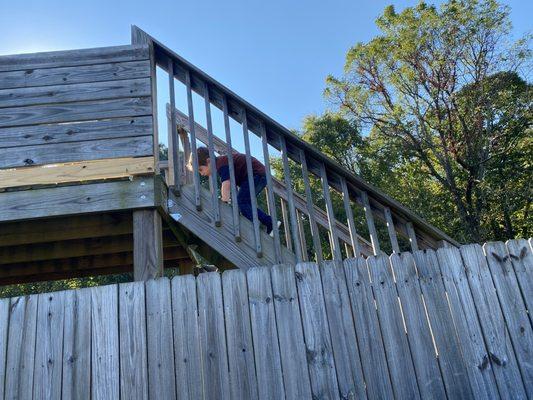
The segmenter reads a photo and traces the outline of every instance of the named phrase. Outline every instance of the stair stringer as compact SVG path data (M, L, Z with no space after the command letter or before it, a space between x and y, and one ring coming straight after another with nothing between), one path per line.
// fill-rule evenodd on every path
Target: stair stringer
M240 214L239 220L241 232L241 241L237 242L234 236L232 209L228 204L220 202L221 226L217 228L214 223L214 217L211 205L211 195L208 190L201 188L201 198L202 210L198 211L195 206L194 199L194 185L186 185L181 187L181 195L177 196L169 189L168 213L176 222L197 236L234 265L242 269L258 266L274 265L278 263L275 258L273 238L261 230L262 257L257 257L255 246L253 224ZM296 260L295 254L282 245L282 257L284 263L295 264Z

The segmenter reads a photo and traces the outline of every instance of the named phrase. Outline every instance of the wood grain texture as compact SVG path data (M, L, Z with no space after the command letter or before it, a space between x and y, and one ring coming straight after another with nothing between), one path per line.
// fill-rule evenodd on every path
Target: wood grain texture
M145 291L144 283L140 282L134 283L125 283L119 285L119 318L120 356L120 390L121 398L126 399L148 399L148 374L146 326Z
M369 398L378 399L393 398L394 395L378 319L375 306L366 261L361 257L344 260L344 268L358 342L359 351L362 356L361 361Z
M296 265L295 272L301 311L303 328L306 346L306 351L313 397L339 399L340 393L337 378L332 346L322 288L318 265L313 263L300 263Z
M91 330L92 322L91 289L87 288L74 291L67 291L64 295L64 307L63 356L62 391L62 397L74 399L87 400L91 399Z
M146 287L146 304L148 371L149 391L149 398L158 399L176 399L175 373L172 316L170 282L168 278L160 278L156 280L150 280L145 283Z
M176 383L178 399L190 400L194 400L203 398L204 379L202 373L201 355L200 351L196 286L195 278L191 275L177 276L172 279L172 305L174 344L176 372Z
M254 356L254 348L252 340L252 335L246 278L245 272L241 270L226 270L222 276L222 281L225 321L226 321L227 347L230 376L230 391L232 399L249 399L258 397L258 389Z
M260 267L252 268L247 271L248 293L248 298L250 305L250 316L252 329L259 395L259 399L266 400L274 398L279 399L284 399L285 395L281 367L281 360L279 348L276 322L270 276L270 271L266 268Z
M306 352L296 284L294 267L286 264L272 266L271 272L271 280L277 325L277 329L286 399L293 400L312 398L309 373L307 363Z
M133 232L134 280L139 281L143 281L160 277L163 273L163 251L162 222L161 217L156 209L150 209L148 210L137 210L133 212Z
M531 315L533 308L533 253L529 244L525 239L509 240L506 245L521 291L526 307L529 311L530 321L533 317Z
M4 389L6 366L6 360L8 340L9 315L10 309L10 299L0 299L0 399L4 399Z
M201 274L197 279L198 310L199 320L199 334L202 362L202 370L204 378L203 382L204 386L204 398L209 400L230 399L230 386L226 342L226 335L224 325L224 316L220 277L219 273L214 272Z

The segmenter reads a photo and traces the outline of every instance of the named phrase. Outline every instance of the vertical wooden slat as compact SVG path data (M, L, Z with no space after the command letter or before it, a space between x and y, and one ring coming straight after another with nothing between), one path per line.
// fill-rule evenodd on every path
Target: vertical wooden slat
M63 292L57 292L55 293L44 293L39 295L37 317L35 357L34 365L33 396L34 399L57 399L61 398L62 363L64 311Z
M359 351L352 315L350 302L343 268L341 263L333 261L325 261L320 270L322 280L324 300L327 313L327 319L329 324L335 365L338 379L339 391L341 399L366 399L366 392Z
M145 297L145 287L143 282L136 282L134 283L125 283L119 285L119 320L120 354L120 388L121 398L126 399L148 399L148 368L146 344L146 320Z
M252 220L254 233L256 252L258 257L262 257L262 247L260 233L260 229L257 211L257 199L255 193L255 187L252 164L249 135L248 128L247 113L245 107L242 110L242 122L243 134L245 149L247 176L250 191L250 195L252 210Z
M91 309L91 288L65 292L64 306L64 325L62 387L62 399L72 399L89 400L91 395L91 328L92 324Z
M10 308L7 359L5 381L5 399L32 399L34 358L36 342L36 326L38 295L29 296L19 297L11 299Z
M167 399L171 400L176 399L175 380L175 371L173 341L171 300L170 283L168 278L160 278L156 280L150 280L145 283L147 338L149 397L151 399Z
M372 399L390 399L394 397L388 366L373 298L366 261L361 257L344 260L344 268L356 331L364 376L367 387L368 397Z
M235 176L233 156L232 140L231 136L227 98L224 94L222 97L223 105L223 110L225 133L227 149L228 165L229 169L230 181L231 201L233 220L234 237L236 241L240 241L241 239L238 204L237 199L237 193Z
M182 184L192 184L192 174L194 173L187 168L187 164L191 157L191 146L187 131L182 128L178 128L178 136L179 134L178 142L180 139L182 144L183 150L183 156L180 162L180 167L182 172L181 181Z
M191 138L192 171L194 188L195 192L195 205L198 211L201 211L202 208L200 196L200 181L198 163L198 159L196 137L195 129L194 110L192 94L191 82L191 78L190 71L187 69L185 73L186 87L187 96L188 112L189 131Z
M169 118L168 125L168 141L169 145L168 152L168 158L170 178L170 184L174 186L178 195L181 189L181 180L182 178L181 171L182 164L179 158L179 141L177 131L176 117L175 96L174 67L173 59L169 58L168 64L169 86L170 108L168 111Z
M477 313L468 284L459 249L455 248L442 248L437 250L437 256L452 314L459 337L462 352L473 393L476 399L495 399L500 398L494 375L494 369L498 367L491 362L484 340Z
M250 309L250 317L252 329L257 376L259 399L263 400L276 399L284 399L284 390L283 379L281 371L281 360L278 342L274 305L272 301L273 297L271 286L270 273L268 268L258 267L247 270L248 294Z
M307 246L306 235L304 226L303 221L303 215L300 211L296 210L297 216L298 230L299 238L302 250L302 258L303 262L308 261Z
M226 323L228 358L229 356L230 384L231 399L252 399L258 397L258 390L254 357L250 316L246 278L245 272L241 270L228 270L223 273L222 278L224 309Z
M97 400L102 399L119 398L119 343L118 320L118 308L117 285L110 285L97 287L91 289L91 307L92 323L91 336L92 358L91 383L92 399Z
M217 227L221 225L220 206L218 196L218 184L215 154L214 148L213 131L211 113L211 109L208 84L204 82L204 99L205 103L208 141L208 146L210 161L210 173L209 180L212 202L212 210L214 219L214 223Z
M404 327L398 301L398 296L394 282L393 275L386 256L368 257L367 262L371 277L374 290L378 316L390 373L394 392L396 398L415 399L420 397L417 380L406 335L404 333Z
M289 209L290 225L292 235L294 250L296 256L297 262L302 262L302 251L300 243L298 239L298 232L296 211L294 201L292 185L292 181L290 171L287 149L286 141L284 136L280 136L281 151L282 157L282 161L284 173L284 177L287 193L287 201Z
M353 216L353 213L350 202L350 197L345 177L341 177L341 183L343 198L344 207L347 219L350 235L351 244L353 251L354 256L358 258L361 254L361 250L356 229Z
M395 229L392 217L392 214L389 207L384 207L384 213L387 227L393 253L398 253L401 251L400 250Z
M315 252L316 256L316 262L321 263L323 259L322 248L318 226L316 220L315 212L308 170L306 156L304 151L300 148L300 160L302 168L302 175L305 191L306 201L307 207L307 211L309 218L312 239Z
M267 194L269 215L271 216L273 224L273 231L275 258L277 263L282 263L281 249L281 245L276 204L270 164L270 157L268 147L268 141L266 128L263 122L261 122L260 127L262 144L264 161L267 184Z
M320 165L320 170L323 193L324 198L326 206L327 215L328 219L330 236L330 241L333 259L338 261L342 260L342 255L338 235L336 224L336 220L332 204L330 193L330 188L328 180L327 173L325 166L322 162Z
M284 199L280 198L280 203L281 207L283 224L284 230L284 234L286 245L286 247L290 250L288 251L293 251L293 245L291 232L289 219L286 201Z
M4 399L4 389L6 366L7 344L8 335L9 319L9 299L0 299L0 399Z
M406 222L406 227L409 239L411 246L411 250L414 252L418 251L418 249L419 249L415 230L413 225L412 222Z
M297 290L296 288L294 267L290 265L277 265L272 267L271 272L272 286L278 336L286 400L311 399L311 391L309 374L306 355L306 351L302 327Z
M200 342L201 348L204 391L204 397L209 400L230 399L230 388L224 319L223 302L222 298L220 276L216 271L212 273L202 273L197 279L197 286Z
M307 359L310 376L313 398L339 398L339 390L331 340L327 319L320 276L318 266L313 263L298 263L295 270L297 285L302 317L303 328L306 345Z
M363 190L361 193L361 198L363 205L368 228L371 241L373 249L374 255L378 255L381 251L378 237L377 232L374 221L373 215L369 201L367 193Z
M533 253L526 239L518 239L516 240L509 240L506 244L511 262L515 272L519 286L520 286L524 301L529 312L530 319L532 319L533 307Z
M133 236L134 248L133 252L134 274L135 281L143 281L161 276L163 272L163 255L162 232L162 224L161 217L156 209L150 209L148 210L137 210L133 212Z
M203 382L201 358L199 339L198 316L196 285L195 278L191 275L185 275L183 276L177 276L172 279L172 300L173 332L175 355L177 398L185 400L194 400L203 398ZM210 379L209 376L204 379Z

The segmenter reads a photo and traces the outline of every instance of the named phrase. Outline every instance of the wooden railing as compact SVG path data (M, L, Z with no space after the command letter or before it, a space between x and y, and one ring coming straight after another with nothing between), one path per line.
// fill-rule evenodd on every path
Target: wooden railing
M356 255L365 254L365 242L356 230L353 207L363 207L372 253L381 254L383 245L378 236L377 220L385 224L391 252L398 253L401 249L398 236L408 239L412 250L441 247L447 245L458 246L457 242L390 197L347 170L256 108L135 26L132 29L132 43L147 43L152 51L154 73L157 65L168 73L169 80L170 110L175 110L175 78L186 86L188 132L193 165L197 166L197 142L200 130L195 122L193 102L193 91L201 96L205 102L207 144L210 154L212 174L209 179L212 196L210 204L201 204L200 197L201 184L198 168L193 168L191 176L195 191L195 204L198 211L205 207L212 207L216 226L220 221L216 170L214 163L216 149L210 108L214 106L223 111L226 153L229 159L232 198L236 197L236 188L233 168L230 118L241 125L250 187L254 189L251 160L250 131L261 139L263 156L267 173L268 210L274 221L278 220L275 195L282 198L282 206L286 207L287 221L285 233L291 232L285 244L293 250L299 262L306 259L299 214L303 213L308 219L317 262L322 260L320 237L318 226L323 225L326 220L332 258L339 260L343 257L342 243L345 245L344 255ZM178 113L170 113L169 144L169 173L173 180L173 190L179 194L183 176L180 145L177 132ZM269 147L281 152L284 188L280 190L280 183L272 177ZM317 210L313 202L309 174L320 178L326 211ZM291 178L289 159L300 166L306 196L296 195ZM347 220L345 226L339 226L336 220L331 195L333 191L341 195ZM262 252L256 199L252 195L253 221L256 251L259 256ZM276 257L281 263L281 247L280 232L275 223L273 232ZM232 203L234 219L239 218L237 201ZM234 224L236 241L240 238L239 224Z

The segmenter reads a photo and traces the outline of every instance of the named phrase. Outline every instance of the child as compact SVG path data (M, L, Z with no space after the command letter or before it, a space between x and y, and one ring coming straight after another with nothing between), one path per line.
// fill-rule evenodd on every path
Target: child
M237 202L241 213L252 222L252 213L251 196L247 172L246 159L245 155L234 151L233 156L233 160L236 184L239 188L237 196ZM225 202L229 202L231 192L229 166L227 156L220 156L215 158L215 162L217 173L221 180L221 199ZM255 191L255 197L265 188L266 184L265 166L252 156L252 166ZM211 176L209 152L207 147L199 147L197 150L199 170L201 176ZM270 234L272 230L272 218L258 207L257 211L259 220L266 228L267 233ZM192 154L188 167L192 170Z

